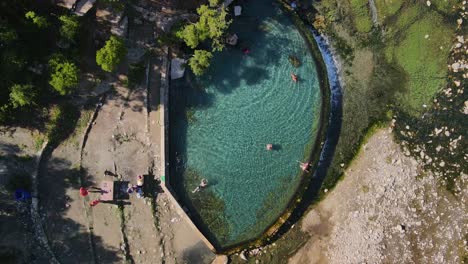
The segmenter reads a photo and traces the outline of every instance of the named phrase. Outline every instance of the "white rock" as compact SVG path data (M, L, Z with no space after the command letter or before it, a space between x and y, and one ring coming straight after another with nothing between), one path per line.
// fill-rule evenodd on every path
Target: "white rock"
M246 261L247 261L247 259L244 253L245 252L241 252L239 255L241 259L242 259Z
M426 2L426 3L429 8L431 6L431 2L429 1Z

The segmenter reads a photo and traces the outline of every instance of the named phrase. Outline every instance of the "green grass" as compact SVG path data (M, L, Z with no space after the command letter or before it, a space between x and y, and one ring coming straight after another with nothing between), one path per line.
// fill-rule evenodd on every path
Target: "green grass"
M92 117L94 112L94 109L90 108L91 109L83 109L80 113L80 115L75 128L70 136L66 141L74 145L77 149L80 148L81 138L81 137L85 131L88 125L88 124Z
M412 5L411 7L405 8L397 18L396 22L394 26L395 30L399 30L403 29L416 21L421 14L421 10L420 6L416 5Z
M382 23L388 18L396 14L401 7L403 2L403 0L375 0L375 4L377 9L377 14L378 20L380 24Z
M407 76L406 91L400 94L399 99L400 106L410 114L416 115L423 110L422 105L429 103L431 99L444 84L447 72L446 64L450 49L452 36L454 32L451 26L445 23L440 15L432 13L417 21L408 28L399 44L394 50L394 55L396 63L402 67Z
M37 150L37 151L41 149L43 144L44 144L45 140L45 136L43 134L39 133L33 135L34 143L35 150Z
M351 10L354 16L354 23L357 31L361 33L366 33L372 30L372 19L369 8L368 7L368 1L366 0L350 0L351 8Z
M52 107L49 112L49 120L46 126L46 136L50 145L57 145L64 140L72 133L75 128L77 121L79 117L79 113L76 108L76 107L69 103L67 104L57 105Z
M431 1L432 5L439 11L443 13L448 15L452 15L454 11L453 6L461 3L463 1L459 0L439 0L435 1Z

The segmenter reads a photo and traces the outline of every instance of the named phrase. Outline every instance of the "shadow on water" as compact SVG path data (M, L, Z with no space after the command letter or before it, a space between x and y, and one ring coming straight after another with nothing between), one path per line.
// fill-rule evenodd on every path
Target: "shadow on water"
M322 58L326 65L330 87L330 112L325 142L321 152L319 161L316 170L314 171L312 180L301 201L293 211L286 223L282 225L278 231L271 240L276 240L286 233L291 227L293 225L298 222L312 202L317 198L323 182L327 174L328 169L333 159L336 146L337 145L341 129L342 119L342 88L340 83L338 71L334 59L327 41L314 30L311 30L322 54Z
M287 47L289 43L289 39L278 34L273 35L269 33L270 29L265 21L282 19L287 20L287 17L275 18L277 9L254 7L249 7L261 11L255 17L249 16L244 16L234 21L231 27L230 32L237 34L239 38L237 46L226 46L224 51L214 56L212 65L223 65L223 67L210 67L203 77L196 80L202 85L217 83L216 88L219 92L226 94L230 93L244 83L248 85L253 85L258 84L272 77L265 68L279 64L282 56L282 47ZM283 27L281 20L273 25L279 27ZM243 54L243 49L248 49L250 54ZM256 41L248 41L254 37ZM280 28L278 31L285 31ZM229 66L225 67L228 62Z

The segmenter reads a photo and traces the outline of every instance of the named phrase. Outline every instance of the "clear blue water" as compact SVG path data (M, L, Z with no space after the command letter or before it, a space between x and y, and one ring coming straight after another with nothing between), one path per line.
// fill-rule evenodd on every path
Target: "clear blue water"
M313 59L307 48L306 43L289 19L280 9L267 0L255 0L243 6L243 17L235 19L231 30L239 35L240 47L226 49L214 56L210 70L199 79L187 74L187 78L172 82L171 90L171 135L172 151L177 153L176 172L179 182L177 190L192 210L196 210L203 229L223 247L239 243L257 237L280 216L293 196L302 178L298 162L306 160L310 153L317 133L321 103L319 83ZM209 181L209 187L201 192L191 193L202 177ZM289 55L295 55L301 60L301 66L295 69L288 60ZM299 83L294 83L290 77L291 71L299 75ZM266 147L270 142L277 150L267 152ZM244 55L240 50L247 46L251 53Z

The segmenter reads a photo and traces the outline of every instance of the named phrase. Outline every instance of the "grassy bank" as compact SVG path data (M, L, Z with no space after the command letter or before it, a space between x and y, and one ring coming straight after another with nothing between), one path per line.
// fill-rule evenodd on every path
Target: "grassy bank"
M319 2L312 2L314 6L325 19L324 34L329 37L336 56L341 65L341 72L343 83L343 110L342 127L334 158L322 187L322 191L315 201L316 203L325 196L325 189L331 190L341 178L345 170L366 141L378 128L386 126L397 116L406 122L397 123L396 132L400 131L408 123L412 122L417 126L422 115L432 103L437 94L447 83L447 62L454 33L454 18L450 15L451 1L446 4L435 4L429 8L425 2L388 1L376 0L379 28L372 27L368 1L345 1L323 0ZM254 258L267 263L271 262L271 253L278 259L286 259L293 255L297 247L302 245L307 235L300 235L297 230L292 229L276 242L279 249L284 245L287 251L275 250ZM431 120L426 120L425 124L421 123L421 127L430 127ZM419 136L417 142L428 141L427 137ZM239 259L234 257L234 264ZM462 130L459 126L454 130ZM249 259L249 263L255 262Z
M420 116L436 95L445 86L447 77L446 63L449 53L454 32L453 17L447 15L448 5L434 6L430 8L424 3L414 3L399 1L375 1L378 13L379 28L374 29L367 33L363 32L362 27L356 23L356 18L361 16L362 11L356 12L356 4L353 0L348 4L330 0L324 0L314 5L327 19L325 33L330 37L338 58L342 62L342 69L344 84L343 115L342 129L335 156L322 189L330 189L337 183L347 166L359 150L362 143L375 127L387 122L397 113L403 113L414 118ZM352 61L343 57L342 45L336 45L344 40L355 55ZM359 5L360 8L364 7L370 12L368 5Z

